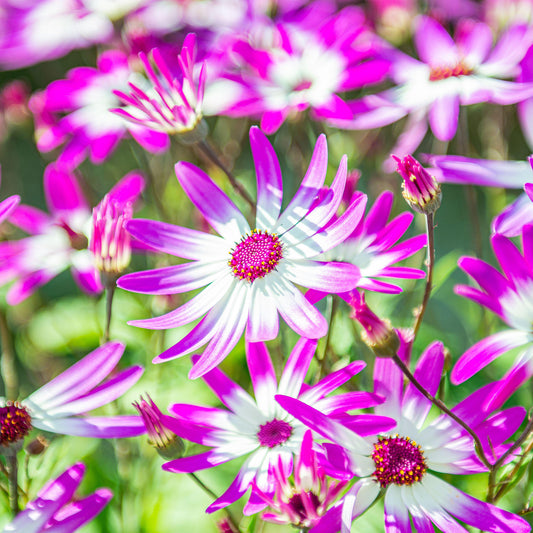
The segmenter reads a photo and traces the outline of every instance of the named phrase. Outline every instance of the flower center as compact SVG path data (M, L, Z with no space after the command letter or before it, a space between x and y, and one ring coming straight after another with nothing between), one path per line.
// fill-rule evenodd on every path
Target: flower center
M7 446L25 437L32 428L31 423L31 417L28 412L27 409L17 402L12 402L8 401L6 405L0 408L0 446Z
M427 470L427 467L423 453L419 445L408 437L400 437L397 435L394 437L380 437L374 445L374 450L372 455L376 468L373 475L383 488L391 484L402 485L411 485L416 482L420 481Z
M291 436L293 429L290 424L282 420L274 419L262 425L261 425L257 434L260 445L272 448L286 442Z
M473 69L467 65L461 60L454 66L440 66L432 67L430 71L430 81L437 81L453 77L467 76L473 73Z
M250 235L246 235L235 247L231 252L231 258L228 263L236 277L242 280L244 279L252 282L258 278L262 278L275 269L282 257L282 244L276 234L271 234L265 231L254 229Z

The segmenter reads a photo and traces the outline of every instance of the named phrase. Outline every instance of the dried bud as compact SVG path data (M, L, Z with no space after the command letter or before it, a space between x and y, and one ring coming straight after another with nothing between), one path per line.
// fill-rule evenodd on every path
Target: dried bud
M149 438L149 443L154 446L159 454L166 459L173 459L181 457L184 451L184 444L181 438L169 430L165 425L164 420L165 416L149 396L147 396L148 402L142 396L139 402L132 403L141 416L146 427Z
M442 195L440 186L436 179L427 172L418 161L410 155L405 156L403 160L394 155L392 156L398 165L397 170L403 178L402 189L404 198L412 209L422 214L432 214L440 207Z
M49 446L49 442L41 435L39 435L28 444L25 449L29 455L37 456L42 454Z
M354 310L350 317L359 322L364 329L361 335L363 341L372 349L376 356L381 357L391 357L396 354L400 344L399 337L387 319L380 319L368 306L365 301L364 294L355 292L350 304Z

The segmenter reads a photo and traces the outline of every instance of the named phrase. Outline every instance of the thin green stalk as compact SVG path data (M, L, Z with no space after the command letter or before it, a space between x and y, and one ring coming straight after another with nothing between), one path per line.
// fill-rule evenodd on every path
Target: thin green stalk
M112 316L112 308L114 295L116 287L116 278L113 278L112 283L109 279L105 284L106 290L106 314L104 336L103 341L107 343L110 339L110 328Z
M9 506L14 517L20 512L18 494L19 490L18 483L18 464L17 455L15 451L11 451L13 452L6 455L8 478Z
M219 497L206 485L193 473L188 473L189 477L194 480L195 483L207 494L215 500ZM223 510L227 516L228 520L233 528L238 532L241 532L240 528L238 523L229 509L225 508Z
M8 325L7 318L4 310L0 310L0 330L2 354L0 369L4 383L5 389L5 395L8 400L16 400L18 396L18 379L15 364L15 354L13 344L12 335Z
M414 337L416 337L426 310L432 288L432 282L435 259L434 230L434 217L433 213L428 213L426 216L426 230L428 242L427 255L427 267L428 269L424 294L422 303L419 311L417 315L413 329Z

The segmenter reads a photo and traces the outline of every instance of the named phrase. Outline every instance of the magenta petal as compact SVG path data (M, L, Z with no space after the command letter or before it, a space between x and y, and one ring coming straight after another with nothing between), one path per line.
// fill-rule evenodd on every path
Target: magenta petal
M51 217L46 213L34 207L25 205L19 205L17 209L11 214L9 221L14 225L22 229L29 234L44 233L51 222Z
M278 159L272 146L258 127L252 127L250 130L250 143L255 166L257 181L257 207L256 228L269 230L272 229L279 216L282 202L283 190L281 171Z
M56 164L51 164L46 167L44 174L44 184L46 199L50 212L55 213L85 211L89 214L89 207L76 178L72 173Z
M71 417L60 419L53 418L47 419L32 420L34 426L43 430L68 435L108 439L109 438L121 438L138 436L146 433L146 429L141 416L130 416L102 417Z
M514 202L508 206L497 216L492 220L492 229L493 233L497 233L509 237L513 237L519 235L524 225L533 223L533 205L530 198L525 194L521 194Z
M278 385L275 371L268 351L264 343L254 343L246 342L246 350L247 362L253 387L257 405L262 412L273 412L274 401L273 397L277 393Z
M209 468L226 462L239 456L230 453L216 450L211 450L197 455L176 459L163 464L162 466L163 470L176 473L188 473Z
M15 209L20 202L20 196L14 195L0 202L0 222L3 222Z
M278 393L290 396L297 397L299 394L310 364L316 349L317 341L306 338L300 338L294 347L285 365L279 384Z
M455 42L443 27L434 18L423 16L419 18L414 38L418 54L421 60L430 65L454 65L460 58Z
M291 281L304 287L331 293L340 293L349 291L355 287L360 278L360 271L358 267L349 263L331 262L325 263L317 261L310 261L308 260L302 261L295 260L285 264L283 269L277 269Z
M246 219L230 199L211 179L205 172L190 163L181 161L176 164L175 171L179 182L190 199L214 229L223 237L233 241L239 241L250 229Z
M511 330L506 330L490 336L477 343L465 352L458 360L451 373L451 379L452 383L457 384L461 383L468 379L503 353L528 342L528 336L527 332Z
M449 141L454 137L457 129L460 105L459 100L459 96L455 95L442 96L435 100L431 106L429 113L429 120L432 131L437 138L442 141Z
M362 371L366 367L366 363L362 361L353 361L344 367L329 374L323 378L317 383L308 389L302 396L303 400L311 404L319 400L345 383L355 375Z
M262 116L260 124L261 128L265 133L269 135L275 133L283 123L288 114L288 110L272 110L270 111L265 111Z
M6 300L9 305L17 305L31 295L41 286L45 284L59 273L55 271L46 271L40 270L27 275L15 281L15 282L9 289L6 296Z
M385 530L388 533L411 533L412 530L408 510L401 498L401 488L397 485L391 484L387 489L384 500ZM445 530L449 533L453 533L450 530Z

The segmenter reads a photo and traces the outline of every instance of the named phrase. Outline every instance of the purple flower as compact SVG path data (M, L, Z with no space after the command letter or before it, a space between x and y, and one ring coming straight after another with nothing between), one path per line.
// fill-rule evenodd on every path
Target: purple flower
M141 125L128 122L111 111L114 108L120 106L120 100L113 92L119 90L127 90L129 82L133 75L128 63L128 57L120 50L109 50L100 55L97 68L87 67L79 67L69 71L66 79L56 80L49 85L43 93L39 93L30 100L30 106L36 118L36 127L37 146L42 151L47 152L66 142L65 146L57 161L72 168L77 166L88 155L93 163L102 163L116 147L128 130L141 146L152 153L168 149L169 139L164 133L156 132ZM56 118L61 113L62 118Z
M38 493L36 498L28 503L25 509L21 512L3 529L2 533L71 533L77 530L101 512L113 495L109 489L101 488L83 499L79 499L74 495L81 482L85 472L85 466L81 463L77 463L66 470L56 478L48 482Z
M354 117L349 120L329 120L336 126L348 129L364 129L380 127L395 122L406 115L410 116L404 133L393 151L401 156L413 152L421 142L427 130L427 116L433 133L440 140L447 141L453 138L456 131L460 106L488 102L504 105L515 103L533 95L533 85L529 83L518 83L499 79L516 76L520 72L519 63L531 44L531 33L526 25L517 25L508 30L491 50L493 38L490 28L483 23L464 20L458 26L455 41L437 21L425 16L420 16L414 38L420 61L414 59L396 50L391 50L385 55L392 60L391 76L398 85L381 93L365 97L350 104Z
M255 485L253 490L265 501L269 509L261 514L261 518L266 521L281 524L289 524L302 529L309 529L319 523L322 517L331 505L338 497L347 485L348 480L333 480L328 478L324 469L318 462L317 455L313 447L313 440L311 431L306 431L301 446L294 469L292 481L285 470L283 462L280 460L273 470L276 481L276 492L272 497L262 493Z
M327 333L327 322L317 309L307 301L295 284L328 292L344 292L354 288L358 279L358 269L351 264L315 261L316 256L342 242L353 229L363 214L366 196L358 195L339 219L334 218L342 197L347 171L346 157L343 158L331 187L321 194L327 167L327 150L325 136L319 138L308 170L298 191L284 212L280 214L282 201L282 182L280 166L274 150L264 135L256 126L250 130L250 140L256 168L258 197L255 228L251 228L243 215L226 195L202 170L187 162L178 162L175 173L186 193L219 236L151 220L133 220L126 225L132 236L151 247L192 261L180 265L125 275L118 280L118 286L124 289L149 294L175 294L206 287L203 291L179 308L161 317L133 321L133 325L155 329L169 329L187 324L205 315L196 327L176 344L155 358L154 362L161 362L185 355L209 343L189 374L191 378L199 377L215 367L234 348L246 327L246 338L252 342L271 340L277 336L279 327L278 312L290 327L300 335L317 339Z
M159 72L154 69L146 55L142 51L139 55L149 80L145 88L131 82L129 95L117 90L115 93L126 107L114 109L113 112L129 121L152 130L170 134L180 134L186 141L191 137L200 139L204 138L207 132L207 126L202 120L202 107L205 82L205 63L202 66L196 83L194 70L196 55L196 36L188 33L178 58L179 70L179 76L174 74L158 48L153 49L151 53L152 60Z
M462 257L457 264L478 283L479 288L461 285L455 287L456 294L464 296L485 307L499 316L510 328L483 339L470 348L460 357L452 371L451 378L454 383L462 383L501 355L514 348L525 347L503 380L501 394L505 394L505 388L517 386L533 375L533 337L531 333L531 323L533 319L533 225L528 224L523 227L522 232L523 254L506 236L494 235L491 240L494 253L503 270L503 274L490 265L479 259L471 257Z
M115 438L135 436L145 433L145 428L141 417L137 416L92 417L76 416L107 404L120 396L136 383L143 372L143 368L139 366L132 366L116 374L106 381L102 382L113 370L123 354L124 345L118 342L109 342L90 353L81 360L24 399L19 402L8 402L0 409L1 437L0 446L9 446L23 439L32 428L61 434L103 438Z
M375 361L374 375L375 393L386 399L374 408L375 414L385 414L398 421L395 431L376 438L364 438L351 431L346 419L342 425L299 400L285 396L276 396L278 402L301 422L336 444L329 447L328 459L341 465L348 461L350 472L360 478L343 498L343 503L330 511L323 527L317 527L312 533L336 532L341 525L343 533L348 533L353 519L361 514L384 492L385 531L411 531L411 521L417 531L433 531L433 523L442 531L459 531L455 518L484 531L514 533L530 531L530 526L524 519L467 495L433 474L432 471L448 474L468 474L485 470L475 453L472 439L465 430L444 413L427 424L426 420L432 405L411 383L404 389L403 374L391 359L380 358ZM515 432L524 418L525 410L518 406L491 416L489 410L483 406L496 385L489 384L469 396L452 410L476 431L488 456L494 461L506 448L503 442ZM420 358L414 375L433 396L437 391L441 378L444 361L444 351L441 343L433 343Z
M315 21L314 25L307 24L305 19L268 28L257 25L261 32L256 31L237 40L231 49L238 59L238 70L234 78L247 89L245 97L223 113L232 116L261 115L261 129L270 134L275 132L289 115L299 113L309 108L315 120L330 118L348 119L352 116L349 108L338 93L381 81L385 77L389 65L388 61L374 58L378 40L366 26L363 11L352 7L346 8L336 15Z
M398 294L402 290L399 286L374 278L403 278L416 279L423 278L426 274L421 270L409 267L392 266L396 263L409 257L417 252L426 245L427 239L425 235L419 235L397 244L408 228L413 218L412 213L404 212L388 222L393 202L393 192L385 191L378 197L366 216L361 218L354 230L344 241L319 257L323 260L348 262L356 266L359 270L360 277L357 283L357 288L386 293Z
M82 289L92 295L102 290L99 271L97 270L95 258L89 249L91 234L91 212L74 174L57 164L51 164L45 169L44 180L45 196L51 215L45 213L38 209L24 205L19 206L10 217L10 221L32 235L17 241L8 241L0 244L0 251L3 261L0 271L0 283L4 284L15 279L7 294L7 302L11 305L18 304L69 266L75 280ZM117 183L108 194L108 202L124 205L137 199L144 187L144 180L140 174L132 172Z
M303 338L298 341L289 358L278 383L268 351L263 343L247 343L247 361L255 395L255 399L216 368L205 374L203 378L228 410L184 404L173 404L168 410L177 418L172 426L167 419L167 425L183 438L212 448L206 452L194 456L177 459L162 465L164 469L173 472L191 472L212 467L238 457L248 456L236 478L224 494L208 507L208 512L214 511L232 503L242 496L253 483L265 496L272 497L276 490L276 479L273 472L281 461L287 476L293 469L293 455L299 453L305 431L304 425L292 417L274 401L274 395L280 394L304 400L331 417L339 416L349 410L376 405L380 400L377 396L364 392L352 392L325 397L366 367L364 362L356 361L329 375L312 387L304 386L304 379L316 348L317 341ZM360 430L365 426L376 433L382 425L386 429L392 427L387 417L370 417L363 415L358 421ZM264 500L253 493L245 508L247 515L265 508Z

